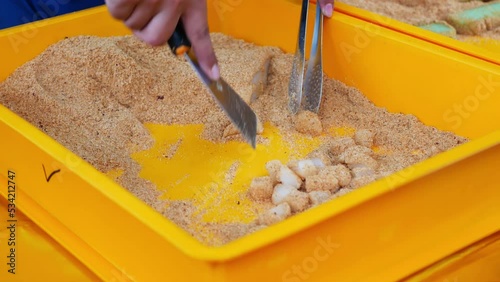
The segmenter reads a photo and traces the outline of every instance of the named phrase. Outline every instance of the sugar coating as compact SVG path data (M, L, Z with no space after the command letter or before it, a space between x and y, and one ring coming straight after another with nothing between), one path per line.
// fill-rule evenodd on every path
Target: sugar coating
M298 160L292 160L288 162L287 165L293 172L300 176L296 171L297 169Z
M233 123L231 123L224 129L222 137L224 138L240 134L240 131L235 127ZM256 131L256 132L258 135L263 133L264 128L259 118L257 116Z
M369 156L364 154L354 154L352 155L348 155L345 159L345 163L351 168L358 165L365 165L375 170L378 166L378 162L376 160Z
M350 185L351 188L357 188L368 184L376 180L376 177L375 172L371 167L364 165L357 165L351 169L353 176Z
M301 212L305 210L309 207L310 201L308 193L303 192L298 190L296 190L287 196L287 203L290 205L292 212Z
M347 186L350 182L352 178L352 177L350 169L345 166L341 164L331 166L330 169L337 179L341 187Z
M364 146L360 145L355 145L347 148L340 155L344 154L358 153L365 154L369 156L373 156L374 154L373 150Z
M373 146L374 137L374 133L371 131L366 129L362 129L355 132L354 139L357 144L365 147L370 148Z
M238 131L236 127L231 123L224 129L223 134L223 138L231 136L238 134Z
M365 147L357 145L349 148L341 154L339 155L338 160L343 163L347 164L349 168L359 165L365 165L375 170L378 166L378 162L370 156L374 153L371 150Z
M271 225L279 222L284 220L290 216L292 212L291 209L290 205L288 203L284 202L274 207L259 215L258 222L259 224L266 225Z
M274 185L278 183L278 179L277 176L282 164L279 160L272 160L268 162L267 162L265 166L266 169Z
M355 177L351 182L351 187L356 188L362 187L376 180L375 179L374 177L370 177L366 176L364 177Z
M359 177L375 175L375 171L370 167L362 164L360 165L354 166L351 170L353 177Z
M280 183L289 185L296 188L297 190L302 184L302 179L296 174L288 167L282 164L277 174L277 179Z
M331 193L328 191L312 191L308 193L311 204L314 206L321 204L329 200L331 196Z
M414 7L420 5L424 5L426 4L426 0L399 0L397 1L403 5L410 7Z
M321 170L317 175L310 176L305 178L305 189L307 192L316 191L329 191L334 192L340 188L339 182L335 175L335 170L331 170L332 166L327 166Z
M329 154L328 150L325 148L320 147L320 148L317 149L308 154L307 157L308 159L315 160L314 162L320 162L324 165L328 165L331 164L331 157Z
M253 200L260 201L266 200L270 199L273 193L274 188L273 186L273 182L270 176L265 176L261 177L258 177L253 179L248 190L249 195Z
M351 188L342 188L340 189L330 197L330 200L340 197L349 193L355 190Z
M308 207L309 203L309 199L308 194L298 190L288 185L284 184L279 184L275 186L274 191L272 196L272 200L273 204L278 205L285 202L289 204L291 208L292 212L299 212L304 210Z
M430 147L425 149L423 153L427 156L430 157L434 156L435 155L436 155L441 152L441 150L435 146L433 145L434 146L430 146Z
M308 176L316 175L319 171L319 167L317 167L323 164L321 160L317 159L317 161L315 161L308 159L304 159L306 160L298 160L291 161L288 163L288 167L296 174L303 179Z
M308 111L302 111L297 114L295 121L295 129L299 132L304 134L308 134L314 136L316 136L321 134L323 130L321 122L318 115L312 112Z
M343 138L338 138L333 140L328 143L329 151L334 155L338 155L342 153L347 150L347 149L356 145L356 144L353 138L349 137L341 137Z
M262 134L264 130L263 124L262 123L258 117L257 115L256 131L257 134Z

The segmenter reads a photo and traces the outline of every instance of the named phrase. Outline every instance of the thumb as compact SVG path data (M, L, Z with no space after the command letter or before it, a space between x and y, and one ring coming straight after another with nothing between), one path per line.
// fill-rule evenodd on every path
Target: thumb
M321 8L323 15L330 18L331 17L333 12L334 0L317 0Z

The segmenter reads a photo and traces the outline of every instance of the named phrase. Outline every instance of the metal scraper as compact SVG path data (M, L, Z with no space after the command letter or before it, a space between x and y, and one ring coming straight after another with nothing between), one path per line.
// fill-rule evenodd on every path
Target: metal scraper
M211 80L202 70L194 53L191 48L191 44L184 30L183 24L180 20L174 32L168 42L169 46L175 55L182 56L187 60L203 83L204 83L216 101L243 136L252 146L255 150L256 142L257 120L256 115L246 102L221 78L216 81Z

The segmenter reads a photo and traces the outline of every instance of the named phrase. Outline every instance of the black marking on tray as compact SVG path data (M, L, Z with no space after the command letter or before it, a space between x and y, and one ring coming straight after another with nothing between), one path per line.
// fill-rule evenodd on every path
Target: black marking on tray
M51 178L54 174L58 173L62 170L58 169L56 170L50 173L51 174L47 177L46 169L45 168L43 164L42 165L43 168L46 181L49 182Z

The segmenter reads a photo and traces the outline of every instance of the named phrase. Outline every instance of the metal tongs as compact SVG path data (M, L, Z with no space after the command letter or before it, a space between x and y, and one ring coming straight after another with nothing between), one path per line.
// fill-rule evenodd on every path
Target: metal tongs
M322 44L323 24L323 15L319 3L316 4L316 12L315 23L310 56L304 82L305 47L309 0L303 0L298 37L296 53L293 61L293 65L289 85L289 109L294 115L300 110L305 110L317 113L319 109L322 95L323 83Z

